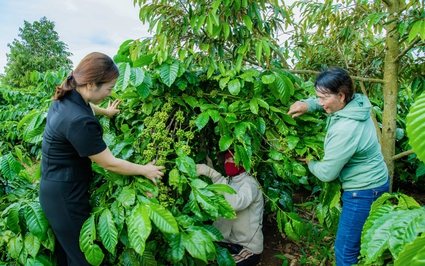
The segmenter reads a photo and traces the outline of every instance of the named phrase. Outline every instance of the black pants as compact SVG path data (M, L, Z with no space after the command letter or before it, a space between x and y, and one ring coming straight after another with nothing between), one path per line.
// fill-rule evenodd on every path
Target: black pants
M91 205L90 207L88 192L89 181L69 182L59 182L42 179L40 183L40 192L39 194L40 204L52 228L56 238L56 243L55 252L57 256L58 265L63 266L90 266L85 257L79 246L79 238L81 227L90 215Z
M243 248L243 246L236 244L227 243L223 242L217 242L218 245L227 249L228 249L231 254L239 254L239 253ZM255 265L259 262L260 258L260 254L256 254L236 264L238 266L251 266Z

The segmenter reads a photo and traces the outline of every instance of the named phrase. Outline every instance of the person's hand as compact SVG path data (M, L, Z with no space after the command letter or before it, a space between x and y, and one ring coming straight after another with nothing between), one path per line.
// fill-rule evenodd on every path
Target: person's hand
M120 100L114 100L111 105L111 101L109 99L107 108L105 108L105 116L108 116L106 117L111 118L121 110L117 109L118 106L120 102Z
M310 160L306 158L297 157L296 159L299 161L306 162L304 163L309 164Z
M143 176L150 180L156 185L156 179L162 179L162 177L164 174L164 173L160 171L166 168L163 166L157 166L153 164L155 164L155 160L145 165L144 166L144 171Z
M211 159L210 160L209 156L206 156L207 165L212 168L213 168L213 163Z
M202 175L207 176L208 170L209 167L207 165L203 164L196 164L197 174L198 176Z
M305 113L306 113L308 109L308 105L304 102L298 101L296 102L290 106L290 108L288 112L288 115L292 115L292 118L300 116Z

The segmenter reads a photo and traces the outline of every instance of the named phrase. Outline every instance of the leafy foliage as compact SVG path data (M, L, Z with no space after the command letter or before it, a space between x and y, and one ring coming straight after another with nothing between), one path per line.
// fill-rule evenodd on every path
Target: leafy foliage
M424 254L422 242L423 242L424 222L425 209L422 207L412 198L400 193L389 194L385 193L371 206L371 213L366 222L363 228L361 244L361 252L362 259L360 265L384 265L393 259L395 265L420 265ZM410 256L413 252L417 256Z
M47 265L54 265L54 261L52 257L54 249L55 238L47 220L38 202L38 190L26 177L25 172L19 162L10 154L0 157L2 173L8 172L8 181L0 179L0 181L5 182L7 186L6 193L1 195L0 202L0 209L1 213L0 220L0 260L4 262L11 261L19 262L22 265L46 265L42 263L48 263Z
M263 67L269 67L272 59L278 56L282 61L281 65L287 66L279 49L278 38L277 34L287 25L288 15L283 2L283 7L277 1L221 0L208 2L190 1L156 1L134 0L132 3L140 5L140 21L149 24L149 30L155 33L151 42L147 41L141 44L135 43L136 47L131 56L132 61L138 59L142 51L147 51L146 54L155 54L154 59L160 64L167 61L169 56L178 58L183 62L187 60L194 64L204 67L208 66L208 78L214 71L219 70L223 73L230 65L238 71L248 62ZM147 49L144 47L149 42Z
M31 72L37 71L42 73L53 70L57 70L62 67L67 68L72 68L72 63L68 57L72 55L67 49L67 45L59 40L58 34L54 29L55 24L44 17L32 24L24 20L24 27L19 29L20 33L18 36L22 39L19 40L15 39L12 43L7 45L10 49L10 54L7 54L7 61L5 69L5 74L2 78L2 84L14 87L25 88L31 84Z
M425 149L423 140L424 138L424 124L425 96L425 92L416 99L416 101L411 108L408 115L406 119L407 125L407 131L409 138L410 144L417 155L419 159L425 162Z

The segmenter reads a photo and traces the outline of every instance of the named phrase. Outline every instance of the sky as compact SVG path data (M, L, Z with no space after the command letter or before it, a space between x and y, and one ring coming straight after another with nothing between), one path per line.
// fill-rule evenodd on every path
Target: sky
M114 56L123 42L129 39L135 39L152 36L148 31L148 27L144 25L138 18L139 8L133 6L133 0L0 0L0 73L4 73L4 68L7 61L6 53L10 53L10 49L6 44L12 44L14 39L21 40L18 35L20 33L19 28L24 28L24 21L31 23L38 21L44 16L49 20L55 23L55 30L59 36L59 40L68 45L68 51L74 55L69 58L73 61L75 67L85 55L95 51L104 53L112 57Z

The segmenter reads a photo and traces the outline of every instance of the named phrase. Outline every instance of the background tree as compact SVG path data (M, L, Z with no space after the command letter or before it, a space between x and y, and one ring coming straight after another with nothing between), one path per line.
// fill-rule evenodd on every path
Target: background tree
M2 84L22 88L27 87L30 83L30 76L32 71L45 72L51 70L58 70L62 67L67 68L72 68L72 62L68 57L72 55L68 50L67 45L63 42L59 40L59 34L54 30L55 22L49 21L45 16L38 21L31 23L24 21L24 27L19 29L19 34L20 40L16 39L9 45L10 52L7 56L7 62L5 68L5 74L2 80Z

